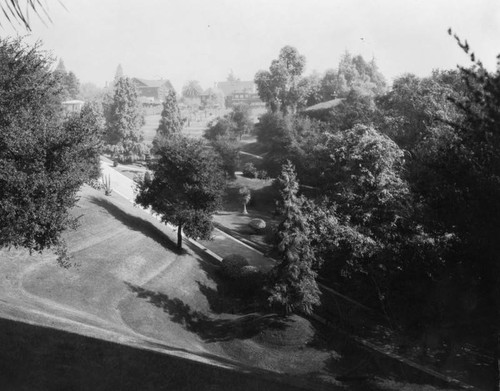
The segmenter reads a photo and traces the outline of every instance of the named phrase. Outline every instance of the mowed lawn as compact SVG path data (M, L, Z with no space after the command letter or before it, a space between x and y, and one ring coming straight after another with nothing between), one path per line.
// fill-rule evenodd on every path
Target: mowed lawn
M158 127L161 116L159 114L155 115L151 115L145 116L145 125L141 129L144 135L144 143L151 145L156 133ZM210 117L204 118L198 121L192 121L189 126L185 125L182 131L183 135L196 138L200 138L203 137L204 132L207 127L208 122L214 117Z
M327 330L301 317L293 316L285 319L271 313L254 313L239 306L239 300L230 293L216 265L188 248L179 254L174 245L175 233L145 213L117 195L106 197L100 192L85 186L73 214L79 218L80 228L65 234L71 258L69 267L61 267L50 252L31 256L23 250L1 250L0 255L0 316L37 325L32 327L0 321L1 362L7 370L0 373L0 385L13 385L14 389L55 389L64 383L64 389L100 389L86 386L85 379L94 384L108 372L110 377L105 384L114 384L117 389L134 389L138 379L145 379L144 389L163 389L151 385L163 378L178 385L165 389L200 389L200 384L206 384L208 389L323 389L350 388L352 379L372 389L392 389L382 386L381 379L402 378L397 368L381 369L380 363L343 336L331 336ZM179 359L149 355L136 349L120 348L116 343L140 347L195 360L192 367L193 376L207 376L205 380L183 382L176 376L144 375L149 370L177 371ZM200 362L210 362L221 370L197 370ZM230 381L221 387L221 378L212 379L214 372ZM235 383L234 373L244 373L241 384ZM182 361L182 373L189 372L189 361ZM144 360L144 365L130 365L128 360ZM85 369L102 374L85 377ZM133 372L135 380L124 384ZM44 380L39 388L34 387L40 378ZM74 333L97 339L82 339ZM65 331L51 331L41 325ZM335 379L347 375L347 381ZM30 360L21 359L29 354Z
M0 302L13 304L0 307L10 318L25 320L109 340L136 344L185 355L214 363L249 369L300 374L321 371L331 355L323 350L305 346L313 335L293 339L291 348L269 345L268 339L262 337L263 330L296 330L294 319L284 322L272 315L226 313L220 304L225 299L218 296L219 283L218 268L189 249L179 254L174 247L175 233L145 213L117 195L106 197L100 192L85 186L81 193L78 205L73 212L79 219L80 228L65 235L71 257L70 266L65 268L59 265L51 253L30 255L22 250L2 250L0 268L2 283L0 287ZM8 359L10 353L4 352L1 359ZM35 343L33 354L40 354ZM42 314L53 316L55 320L49 320Z

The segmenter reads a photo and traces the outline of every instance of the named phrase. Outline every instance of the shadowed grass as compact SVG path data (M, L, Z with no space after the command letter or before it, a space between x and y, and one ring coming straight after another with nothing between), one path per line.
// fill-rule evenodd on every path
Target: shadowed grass
M0 361L1 365L0 378L0 389L29 391L80 390L158 391L163 390L173 391L204 390L268 390L272 391L306 389L289 384L285 384L257 375L229 370L159 353L143 350L53 329L0 319Z
M213 318L199 311L194 310L178 298L170 298L167 294L156 292L128 283L129 289L139 297L145 300L169 314L172 321L183 325L189 331L195 333L207 342L214 342L227 341L235 339L247 339L255 336L265 329L285 329L288 320L273 314L266 315L252 314L232 319L225 319Z
M168 250L180 254L184 254L185 250L179 250L174 242L163 232L148 221L140 217L132 215L128 213L111 202L101 198L91 197L90 202L104 209L112 216L129 228L135 231L137 231L150 238Z

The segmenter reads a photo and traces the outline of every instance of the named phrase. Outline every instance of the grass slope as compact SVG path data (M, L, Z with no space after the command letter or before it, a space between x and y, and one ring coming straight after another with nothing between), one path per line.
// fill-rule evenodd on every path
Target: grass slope
M89 335L89 326L93 326L91 335L102 339L105 333L114 332L116 341L132 341L146 347L157 346L164 350L188 354L222 365L238 366L243 371L261 373L268 371L287 375L287 383L282 389L292 389L291 384L307 384L309 389L353 385L351 378L373 388L376 377L401 378L393 368L386 372L367 354L342 337L329 337L327 331L300 317L283 319L274 315L249 312L219 275L217 267L188 249L181 253L175 251L175 234L157 221L118 196L105 197L102 193L87 187L81 192L78 207L72 212L79 216L80 228L66 234L72 265L65 269L58 265L50 253L31 256L21 250L1 251L0 276L0 308L9 318L26 319L35 323L46 314L66 320L66 330ZM0 322L2 350L0 359L7 369L0 378L8 384L23 384L15 389L135 389L120 383L120 377L139 372L145 382L157 382L167 376L166 384L173 385L168 389L199 389L199 383L187 381L183 383L174 375L162 373L163 358L151 358L151 378L145 374L149 367L147 354L97 342L82 341L78 337L26 326L14 326L8 322ZM206 378L207 389L226 389L212 379ZM33 388L40 376L47 376L38 388ZM196 371L196 376L211 376L209 371ZM85 384L85 370L93 373ZM347 377L347 383L336 380L337 376ZM45 325L56 325L60 323L45 320ZM120 386L108 388L108 380ZM272 384L259 389L278 389ZM153 387L148 383L143 389L164 389ZM145 361L131 365L129 360ZM23 378L24 372L36 374ZM33 360L22 361L27 354ZM75 387L81 380L84 387ZM282 375L274 375L279 381ZM104 386L96 386L101 380ZM5 308L10 303L8 314ZM175 365L169 370L177 370Z

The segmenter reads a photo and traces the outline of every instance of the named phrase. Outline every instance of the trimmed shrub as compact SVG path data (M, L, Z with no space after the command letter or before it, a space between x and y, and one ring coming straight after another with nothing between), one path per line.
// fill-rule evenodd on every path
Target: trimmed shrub
M233 280L239 279L242 275L242 270L244 267L249 266L249 264L245 257L238 254L232 254L222 259L221 269L222 273L229 278Z
M258 219L252 219L249 224L249 225L255 232L259 234L263 233L266 227L266 224L264 220L260 219L256 218Z

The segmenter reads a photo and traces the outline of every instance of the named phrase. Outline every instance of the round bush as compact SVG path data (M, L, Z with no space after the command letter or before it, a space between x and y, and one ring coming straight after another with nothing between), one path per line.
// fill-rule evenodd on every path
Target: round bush
M242 256L238 254L232 254L222 259L221 269L224 274L231 279L237 279L241 277L243 268L249 266L248 260Z
M264 220L260 219L256 218L258 219L252 219L249 224L249 225L256 233L260 233L264 232L265 228L266 228L266 224Z
M252 276L259 272L258 268L254 266L248 265L241 267L241 276L243 277Z

